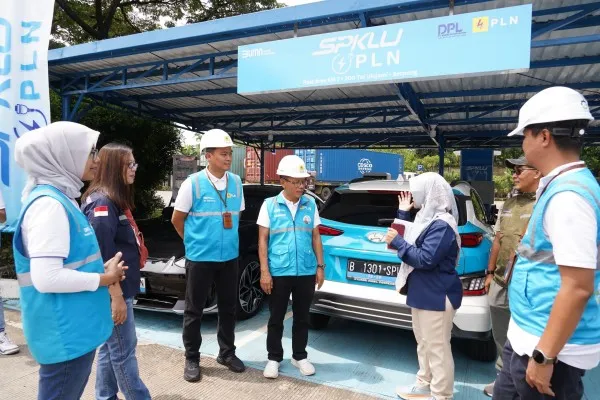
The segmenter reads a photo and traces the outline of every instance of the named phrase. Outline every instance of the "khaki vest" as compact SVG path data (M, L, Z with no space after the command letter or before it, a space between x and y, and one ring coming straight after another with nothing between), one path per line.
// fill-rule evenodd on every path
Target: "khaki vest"
M505 202L499 216L499 230L495 233L500 235L500 249L496 263L494 278L497 283L504 287L503 277L507 263L520 242L521 236L526 228L532 212L535 201L535 193L527 193L523 194L518 194Z

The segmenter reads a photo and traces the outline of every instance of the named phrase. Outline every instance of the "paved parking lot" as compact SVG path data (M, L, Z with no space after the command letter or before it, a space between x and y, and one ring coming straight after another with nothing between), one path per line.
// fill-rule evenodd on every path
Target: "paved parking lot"
M265 340L268 311L265 306L256 317L238 324L236 342L238 355L253 369L249 374L233 375L214 362L218 349L216 338L217 316L207 316L202 328L204 339L202 347L206 379L192 389L181 378L183 363L181 336L182 316L139 311L135 313L140 346L140 370L151 388L154 397L160 399L174 399L217 398L221 388L228 388L228 394L245 393L245 398L271 398L275 394L291 399L320 398L395 398L394 386L412 383L417 368L416 345L411 332L334 318L326 330L310 332L308 353L318 372L314 377L302 377L289 362L291 351L291 317L286 320L284 338L285 359L281 368L282 377L275 382L268 381L260 374L266 362ZM456 367L455 400L486 399L482 392L483 386L494 378L494 364L477 362L467 358L463 350L465 343L456 340L453 345ZM0 357L0 393L10 388L16 391L19 387L35 385L35 374L17 379L24 371L12 368L8 357ZM585 374L586 400L600 400L600 368ZM11 321L8 325L12 332L18 331L18 324ZM10 320L18 319L18 313L9 311L7 314ZM30 359L25 363L28 368L35 369L35 363ZM22 382L15 386L13 381Z

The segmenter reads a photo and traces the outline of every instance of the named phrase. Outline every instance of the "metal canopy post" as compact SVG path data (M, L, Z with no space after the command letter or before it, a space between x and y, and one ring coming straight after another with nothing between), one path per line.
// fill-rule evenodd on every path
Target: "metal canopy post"
M439 164L439 168L438 173L442 176L444 176L444 170L445 152L446 142L445 144L445 139L444 135L439 134L437 137L439 146L438 145Z
M70 106L71 96L69 95L63 95L62 98L62 120L65 121L70 121L71 114L70 110Z
M260 162L260 184L264 186L264 179L265 161L264 163L265 157L265 150L264 139L261 139L261 143Z

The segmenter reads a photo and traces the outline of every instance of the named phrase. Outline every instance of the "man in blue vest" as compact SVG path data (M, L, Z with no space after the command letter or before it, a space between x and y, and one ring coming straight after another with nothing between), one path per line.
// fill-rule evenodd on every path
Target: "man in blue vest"
M291 362L305 376L314 375L315 369L307 358L308 325L309 311L316 285L320 289L324 280L323 248L319 231L320 219L315 201L304 193L309 175L302 159L294 155L287 155L280 161L277 172L280 177L283 190L279 195L265 200L261 208L257 222L259 226L259 255L261 267L261 287L270 297L270 318L268 324L267 343L268 361L263 374L266 378L277 379L280 365L284 354L282 345L283 323L291 294L293 317L292 340L293 352Z
M493 394L493 399L547 399L551 396L561 399L581 399L584 394L582 379L584 372L597 366L600 360L600 271L598 267L598 249L600 242L600 186L580 158L583 137L586 127L593 119L584 96L567 87L551 87L540 92L527 101L520 110L518 127L508 135L524 135L522 147L529 164L543 174L537 193L537 198L527 230L518 247L516 262L507 264L505 275L510 280L509 293L511 318L503 354L503 368L496 381Z
M227 133L219 129L213 129L203 134L200 144L200 152L205 151L208 164L207 168L188 177L182 184L175 203L172 224L184 241L186 257L186 292L184 316L183 337L186 361L184 371L184 380L192 382L202 379L199 363L202 338L200 332L202 316L212 285L216 286L218 313L218 332L217 337L220 349L217 362L228 367L232 372L243 372L245 367L242 361L235 355L234 335L237 300L239 240L238 231L240 214L244 209L243 189L240 177L227 171L231 168L233 142Z

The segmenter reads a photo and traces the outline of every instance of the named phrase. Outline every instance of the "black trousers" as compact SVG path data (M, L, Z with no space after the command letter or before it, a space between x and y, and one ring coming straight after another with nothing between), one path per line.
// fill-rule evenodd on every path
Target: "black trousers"
M585 371L571 366L559 361L554 367L553 374L551 378L551 387L557 397L553 397L539 393L535 387L532 389L526 381L526 371L529 360L528 355L520 356L514 352L509 341L507 340L502 353L503 361L503 367L495 382L493 396L493 400L580 400L584 394L582 379Z
M282 362L284 353L282 343L283 330L284 328L283 324L290 297L292 295L293 326L292 329L292 344L293 352L292 356L295 360L299 361L307 358L306 348L308 340L309 316L309 311L315 291L315 275L307 276L291 276L273 277L273 287L269 302L270 316L268 324L267 343L268 359L273 361Z
M201 324L203 313L212 284L215 283L218 309L218 330L217 337L220 348L219 355L225 358L235 354L235 332L236 309L238 298L238 258L224 262L195 262L186 260L186 285L185 306L183 324L183 339L186 359L199 360L200 356L199 350L202 342L201 329Z

